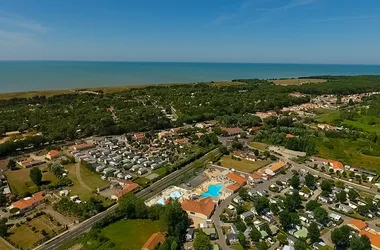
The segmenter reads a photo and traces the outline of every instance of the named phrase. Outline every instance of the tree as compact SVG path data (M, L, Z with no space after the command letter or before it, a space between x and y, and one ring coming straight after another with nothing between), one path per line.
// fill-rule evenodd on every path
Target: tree
M300 179L298 174L295 174L295 176L294 174L290 180L290 185L295 189L299 189L300 185Z
M277 240L279 241L281 245L287 245L288 243L288 239L287 235L286 235L283 233L279 233L277 236Z
M336 245L336 248L345 248L349 247L350 243L350 228L346 225L342 226L342 227L334 229L331 233L331 238L332 242Z
M250 195L248 193L248 189L246 188L241 188L239 192L239 196L245 201L248 201L250 199Z
M320 236L320 231L317 224L315 222L311 222L308 228L308 236L310 239L312 243L318 242L319 239L321 235Z
M223 155L228 155L229 153L229 152L227 148L228 147L226 147L222 145L220 146L219 147L219 152Z
M243 232L239 232L238 234L238 238L239 242L241 245L243 249L248 249L248 245L247 241Z
M270 211L274 214L277 215L279 213L279 209L277 204L275 203L270 203L269 206Z
M322 205L315 200L310 200L306 205L306 210L309 211L314 211L316 208L321 206Z
M350 248L354 250L370 250L372 249L371 244L371 242L367 235L363 235L359 238L360 237L352 237L350 244Z
M342 188L340 189L344 188L344 182L340 180L339 180L337 182L336 180L335 186L338 188ZM343 173L345 173L344 171Z
M268 247L265 241L261 241L257 244L256 245L256 246L258 250L267 250L268 248Z
M349 199L352 201L358 200L356 199L359 197L359 193L353 189L350 189L348 193Z
M244 147L242 143L237 140L235 140L231 143L233 144L231 145L234 150L240 150L244 148L242 147Z
M325 192L331 193L332 189L332 185L330 181L326 180L323 180L321 184L321 187L322 191L327 191Z
M8 228L6 224L6 219L0 219L0 237L3 237L7 235L7 232Z
M29 175L31 180L38 186L40 186L42 183L42 174L41 170L37 167L34 167L30 169L30 175Z
M299 191L295 191L292 195L289 195L285 197L284 201L284 205L285 209L289 210L290 212L294 212L302 203L301 197L300 196L298 192Z
M16 161L13 159L11 159L8 161L7 168L11 170L15 170L16 168Z
M187 213L183 210L182 211L181 204L176 200L174 200L165 206L165 210L163 215L162 215L160 219L164 224L163 224L169 236L171 236L175 238L176 242L180 245L182 245L185 241L185 237L187 229L190 225L191 224Z
M212 250L213 248L212 243L211 245L210 239L202 230L195 238L193 248L194 246L195 250Z
M305 177L305 185L311 189L314 189L315 188L315 184L316 182L314 176L312 174L308 173Z
M346 202L347 198L347 193L343 190L342 190L336 194L336 198L339 202L343 203Z
M250 238L252 241L256 243L259 242L262 236L260 232L256 227L252 227L252 229L250 233Z
M308 249L307 245L305 241L301 239L299 239L295 242L294 247L294 249L297 250L306 250Z
M7 202L7 199L4 193L0 190L0 206L5 206Z
M261 230L265 231L268 235L272 235L272 232L268 224L266 223L261 226Z
M325 209L321 207L317 207L314 211L314 215L316 220L320 223L325 224L329 221L328 213Z
M290 213L289 211L285 210L279 214L279 219L282 226L285 230L287 230L292 228L300 223L299 215L296 213Z
M257 213L261 214L268 208L269 204L269 200L265 197L259 197L254 200L254 205L256 209Z

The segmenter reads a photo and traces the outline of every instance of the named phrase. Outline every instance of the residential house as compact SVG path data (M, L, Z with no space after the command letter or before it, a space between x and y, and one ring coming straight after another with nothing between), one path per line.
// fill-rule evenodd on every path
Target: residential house
M142 247L141 250L153 250L157 249L159 245L163 244L165 241L165 237L162 233L158 232L159 233L154 233L146 242Z
M29 157L29 158L22 160L18 162L17 163L21 166L26 168L30 168L36 166L41 165L47 162L39 160L34 160L33 158Z
M87 143L85 144L78 144L73 147L73 150L78 151L84 150L96 147L94 145L94 144Z
M253 212L249 211L242 213L240 216L241 219L244 220L247 218L251 218L255 216L254 215Z
M238 127L230 128L221 127L221 130L226 132L228 136L232 136L239 135L242 131L242 129Z
M52 160L59 157L61 154L62 153L56 150L52 150L48 152L46 156L47 159Z
M139 187L139 185L129 180L119 180L118 182L122 189L115 194L111 196L111 199L117 200L124 195L130 192L132 192Z
M313 248L315 249L319 249L327 245L325 243L321 241L322 242L316 242L313 244Z
M247 182L247 179L242 176L232 172L228 172L230 173L226 174L226 177L230 180L234 182L240 186L244 186Z
M239 196L237 196L233 198L233 202L234 202L238 204L242 204L244 202L242 198Z
M145 139L145 134L143 133L137 133L133 135L132 139L136 141L140 141L144 139Z
M194 200L184 200L181 205L182 209L187 212L189 216L193 216L202 219L206 219L210 218L215 209L215 204L213 200L209 197L198 201Z
M230 196L231 195L237 192L240 188L240 186L236 184L230 184L230 185L226 187L226 191L229 192Z
M211 240L215 240L216 238L216 232L215 228L202 228L202 230Z
M341 162L334 160L326 159L314 156L310 157L310 158L313 162L316 161L321 162L325 165L329 165L331 169L335 170L333 171L336 172L338 171L343 172L344 170L344 166Z
M331 203L332 201L333 200L329 197L325 197L320 195L319 197L318 195L318 200L324 203Z
M297 238L291 235L289 235L288 238L288 242L292 247L294 245L297 240Z
M233 224L231 224L230 228L232 233L234 234L238 234L238 231L235 225Z
M189 142L189 139L187 138L180 138L182 139L177 139L173 141L174 145L183 144L185 144Z
M45 196L44 198L44 194L41 190L41 192L38 192L32 195L32 197L28 197L24 198L12 203L9 209L16 208L18 208L20 213L22 214L33 209L44 202Z
M375 230L367 228L366 230L362 230L360 231L360 235L365 235L370 239L371 243L372 249L380 250L380 233L375 231Z
M354 209L348 205L340 204L339 205L338 209L345 213L353 213L354 211Z
M338 222L341 218L341 216L337 214L333 213L330 213L329 216L329 218L333 220L334 222Z
M226 239L230 245L234 245L239 243L238 237L237 234L231 233L227 234L226 235Z

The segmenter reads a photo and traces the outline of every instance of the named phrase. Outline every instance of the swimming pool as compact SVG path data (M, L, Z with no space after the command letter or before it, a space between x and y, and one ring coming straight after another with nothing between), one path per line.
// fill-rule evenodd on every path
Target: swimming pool
M165 205L165 201L170 198L174 199L178 199L178 198L182 197L182 193L178 191L173 191L175 192L172 192L169 196L163 197L156 201L156 204Z
M208 186L208 188L207 192L202 193L201 196L202 197L220 197L218 196L222 193L220 192L223 186L223 184L215 184L213 185Z

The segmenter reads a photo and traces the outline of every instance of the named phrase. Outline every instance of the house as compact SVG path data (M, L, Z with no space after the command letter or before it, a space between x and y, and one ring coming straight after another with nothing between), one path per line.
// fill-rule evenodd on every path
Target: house
M235 225L233 224L231 224L230 228L232 233L234 234L238 234L238 231Z
M249 211L242 213L240 216L241 219L244 220L247 218L251 218L255 216L254 215L253 212Z
M159 139L166 138L170 138L172 135L172 133L168 131L162 131L158 133L158 137Z
M286 134L285 138L286 137L288 139L294 138L295 136L291 134Z
M119 191L115 194L111 196L111 199L117 200L124 195L130 192L132 192L139 187L139 185L129 180L122 180L118 181L120 186L122 187L122 190Z
M46 156L47 159L52 160L59 157L61 153L59 151L55 150L52 150L48 152Z
M365 222L361 220L355 219L351 220L346 224L350 227L359 232L362 230L363 230L368 227L368 224Z
M185 144L189 142L189 139L187 138L180 138L182 139L177 139L173 141L174 145L183 144Z
M238 203L236 204L240 204L244 202L242 198L239 196L237 196L233 198L233 202Z
M333 213L330 213L329 215L329 219L330 217L333 221L338 222L341 218L341 216L337 214Z
M68 196L69 195L69 191L67 190L61 190L60 192L59 190L59 195L62 196Z
M162 233L158 232L159 233L154 233L146 242L142 247L141 250L154 250L159 248L157 247L165 242L165 237Z
M247 182L247 179L237 174L230 172L227 175L226 173L226 177L232 181L236 183L240 186L244 186Z
M221 130L227 133L228 136L232 136L239 135L242 131L242 129L238 127L230 128L221 127Z
M281 161L282 162L278 162L272 165L272 166L265 170L265 173L271 176L273 176L279 173L286 165L286 163Z
M297 238L293 236L289 235L288 238L288 242L292 247L294 245L297 240Z
M146 168L141 168L136 172L140 175L142 175L149 172L148 171Z
M334 160L327 159L321 158L314 156L310 157L310 158L313 162L316 161L321 162L325 165L329 165L334 171L335 172L339 171L342 172L344 171L344 166L341 162Z
M331 203L332 201L333 200L329 197L325 197L320 195L319 197L318 195L318 200L324 203Z
M210 218L215 209L215 204L213 200L209 197L198 201L194 200L184 200L181 205L182 209L187 212L190 216L192 216L203 219L207 219Z
M339 208L338 206L339 210L340 210L346 213L353 213L354 211L354 210L351 206L342 204L339 204Z
M237 235L238 234L231 233L230 234L226 234L226 242L227 240L229 244L232 245L238 244L239 242Z
M32 195L32 197L27 197L12 203L9 209L16 208L18 208L20 213L22 214L33 209L44 202L45 196L44 198L44 194L42 191Z
M41 165L47 162L43 161L37 160L32 159L34 158L29 157L29 158L22 160L18 162L17 163L21 166L26 168L30 168L36 166Z
M325 243L321 241L322 242L316 242L313 244L313 248L315 249L319 249L327 245Z
M233 194L237 192L240 188L240 186L236 184L231 184L225 188L228 190L225 190L230 192L230 194Z
M89 149L95 147L94 144L90 144L86 143L87 144L79 144L74 146L73 149L73 150L78 151Z
M138 141L145 139L145 134L143 133L137 133L133 135L132 139Z
M194 236L194 229L192 228L188 228L186 234L186 241L188 242L193 240Z
M285 245L285 247L284 245L282 250L294 250L294 247L289 245Z

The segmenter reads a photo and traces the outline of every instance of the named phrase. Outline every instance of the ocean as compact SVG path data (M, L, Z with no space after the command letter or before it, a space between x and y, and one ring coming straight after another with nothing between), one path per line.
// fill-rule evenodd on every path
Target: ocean
M89 62L67 61L0 61L0 92L11 92L66 89L100 87L168 83L183 83L207 81L221 81L239 78L259 78L263 79L293 77L317 75L347 75L380 74L380 65L338 65L316 64L284 64L250 63L169 63L147 62Z

